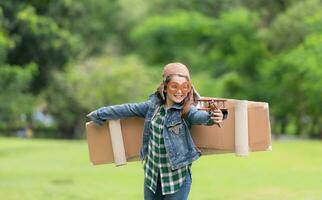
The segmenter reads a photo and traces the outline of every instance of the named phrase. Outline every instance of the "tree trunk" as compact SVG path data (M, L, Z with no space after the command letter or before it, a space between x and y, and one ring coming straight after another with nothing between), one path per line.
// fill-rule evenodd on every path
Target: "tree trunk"
M303 128L303 125L301 120L301 116L302 116L300 113L296 119L296 130L295 134L298 136L300 136Z
M281 134L285 134L286 133L287 121L286 119L283 119L281 123L281 131L280 129L281 133Z
M318 134L317 129L318 123L317 125L318 121L318 117L313 117L313 119L309 130L309 134L310 138L316 137L315 136L315 134Z
M77 121L75 127L75 135L74 133L75 137L75 138L80 139L85 139L86 137L85 130L86 132L85 128L86 122L86 113L82 113L78 115Z

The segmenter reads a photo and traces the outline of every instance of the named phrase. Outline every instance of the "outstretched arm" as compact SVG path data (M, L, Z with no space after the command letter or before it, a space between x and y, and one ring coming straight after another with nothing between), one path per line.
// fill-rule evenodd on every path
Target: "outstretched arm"
M223 113L219 110L214 113L215 115L213 116L206 111L199 110L193 105L192 105L188 113L187 118L191 126L192 125L206 125L210 126L216 124L214 123L219 123L223 120L227 118L228 112Z
M146 102L136 103L131 103L102 107L98 109L93 111L87 115L92 121L99 125L101 125L107 120L112 120L130 117L145 117L149 107L150 101L144 101Z

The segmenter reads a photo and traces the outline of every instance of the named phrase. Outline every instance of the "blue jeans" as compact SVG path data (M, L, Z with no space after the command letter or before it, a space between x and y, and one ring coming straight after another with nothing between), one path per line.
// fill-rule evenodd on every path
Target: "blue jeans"
M191 174L188 172L186 176L185 180L183 184L177 192L173 194L163 195L162 194L160 177L160 173L158 179L156 192L155 194L147 187L146 186L144 182L144 200L187 200L191 185Z

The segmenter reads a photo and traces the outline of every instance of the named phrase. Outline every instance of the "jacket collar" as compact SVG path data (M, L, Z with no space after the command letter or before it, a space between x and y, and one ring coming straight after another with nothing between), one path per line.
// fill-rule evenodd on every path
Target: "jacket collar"
M174 103L170 108L170 109L173 108L178 109L182 109L183 107L184 106L180 103Z
M162 100L154 93L149 96L149 97L154 104L156 104L160 105L162 102ZM183 108L183 104L179 103L174 103L169 109L175 108L176 109L181 109Z

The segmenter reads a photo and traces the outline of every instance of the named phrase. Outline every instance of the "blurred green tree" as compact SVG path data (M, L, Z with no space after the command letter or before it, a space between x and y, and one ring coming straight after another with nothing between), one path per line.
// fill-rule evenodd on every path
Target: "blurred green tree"
M173 60L181 61L191 67L192 70L200 70L208 67L204 65L207 63L207 59L206 55L210 47L214 42L212 29L215 28L215 21L197 12L174 11L169 16L153 16L148 18L139 26L135 28L131 34L132 41L137 46L136 51L141 54L145 61L149 64L161 66ZM202 54L204 58L201 59Z
M303 135L308 134L313 137L321 133L321 123L322 117L321 109L317 109L322 99L322 70L319 65L322 61L322 34L314 34L306 37L303 43L299 44L297 47L280 55L267 63L267 67L263 69L262 73L263 77L263 83L262 81L263 91L262 96L274 106L271 108L276 118L275 120L276 128L280 127L276 132L285 134L287 126L290 122L294 122L296 128L294 133L298 135L301 134Z
M9 65L23 66L34 61L39 67L39 74L33 78L31 90L37 94L46 87L50 78L51 74L54 69L62 70L65 64L76 58L83 58L104 48L104 44L111 35L116 33L117 26L117 1L113 0L105 1L107 0L87 1L83 0L79 1L70 0L44 1L33 0L28 2L24 1L12 0L14 1L0 1L0 7L3 12L4 23L3 26L12 42L12 47L8 49L6 61Z
M0 65L5 64L6 62L7 55L11 45L12 45L12 41L8 36L7 32L5 31L3 26L4 22L4 19L2 14L2 10L0 7Z
M259 91L266 91L259 95L274 106L271 107L274 121L274 132L279 133L292 133L306 135L314 137L321 133L321 127L317 124L321 124L320 109L316 109L317 105L316 101L321 101L321 91L320 82L322 70L319 66L321 50L321 45L320 36L322 32L321 23L322 25L322 14L320 11L322 8L322 2L318 0L311 0L307 1L300 1L295 3L277 17L270 26L264 29L261 34L271 52L270 60L263 60L263 66L261 76L263 81L259 85L264 87ZM291 130L288 128L291 126L296 127Z
M226 83L225 95L235 98L244 98L259 99L257 90L252 83L259 79L257 71L260 63L267 53L265 45L258 35L257 30L258 19L256 15L244 9L236 9L224 13L217 19L210 18L196 12L175 11L171 15L165 16L154 16L149 18L140 26L135 29L132 34L133 41L137 46L138 51L149 64L166 64L163 62L176 60L185 63L195 72L208 71L214 78L218 78L227 73L236 73L234 80L225 77Z
M8 51L6 61L9 65L24 66L28 65L30 63L36 63L39 67L39 73L33 78L31 90L36 93L46 86L52 69L56 68L61 69L66 62L77 52L77 43L80 39L65 30L60 28L55 21L47 17L37 14L36 9L31 5L26 2L17 1L15 5L12 1L0 1L0 7L2 8L4 17L4 28L12 41L12 46ZM36 1L40 4L43 2Z
M49 111L54 115L57 120L57 124L62 137L66 138L83 137L84 130L85 116L91 111L100 107L113 104L128 103L146 100L149 93L153 91L151 86L157 86L154 80L155 74L147 70L136 58L130 57L126 59L120 59L104 57L93 58L79 65L70 65L65 72L56 72L52 83L44 94L48 102Z
M322 15L321 11L322 7L322 2L319 0L309 0L307 1L299 1L291 6L283 13L282 13L275 18L270 26L267 27L262 33L267 43L269 48L273 53L277 53L294 48L299 44L304 41L306 36L315 32L322 32L321 20L322 22Z
M29 65L23 68L16 66L0 65L0 89L0 120L1 128L6 130L11 129L15 129L25 127L27 123L31 121L30 117L32 113L35 102L35 98L32 94L28 93L29 84L33 77L37 72L37 67L34 63Z
M121 32L121 27L122 23L118 23L120 16L119 12L121 11L120 1L116 0L97 0L93 1L83 0L58 0L54 1L49 1L44 15L52 19L63 29L67 30L74 35L76 35L80 38L78 46L80 46L81 50L80 54L81 58L101 52L105 48L104 44L115 37L119 37L117 33Z

